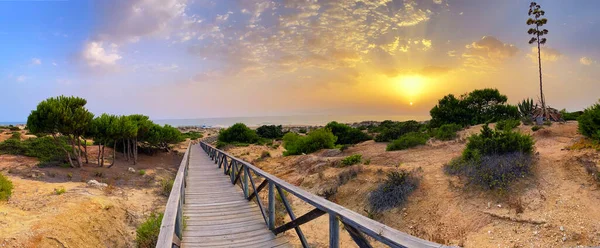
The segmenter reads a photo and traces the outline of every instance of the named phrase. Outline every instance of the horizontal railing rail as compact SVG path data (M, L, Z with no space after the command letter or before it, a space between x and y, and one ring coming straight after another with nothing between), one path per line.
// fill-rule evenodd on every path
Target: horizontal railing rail
M267 226L275 235L289 230L294 229L303 247L309 246L300 226L325 214L329 214L329 247L339 248L339 222L343 223L350 236L359 247L372 247L364 235L369 236L378 241L391 247L446 247L446 246L418 238L394 229L327 200L286 182L264 171L253 165L235 157L204 142L200 142L201 147L218 166L218 168L223 168L224 175L229 175L232 184L240 184L243 190L245 198L249 201L254 200L259 208ZM295 216L283 190L293 195L314 207L314 209L299 217ZM278 227L275 226L275 193L278 193L291 221ZM268 187L268 193L266 209L258 195L264 187ZM262 177L263 181L258 184L254 181L253 173L257 178Z
M181 247L181 243L183 228L183 208L185 197L185 193L186 181L189 164L190 149L192 145L190 141L183 157L176 175L167 203L161 223L160 231L156 247L159 248L164 248Z

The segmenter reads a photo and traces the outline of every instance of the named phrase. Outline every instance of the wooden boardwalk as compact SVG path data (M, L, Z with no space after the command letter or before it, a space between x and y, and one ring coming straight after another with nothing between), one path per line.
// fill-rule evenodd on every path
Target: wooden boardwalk
M245 199L242 189L238 186L232 184L229 176L225 175L203 150L199 145L195 145L190 148L189 166L186 183L185 194L185 202L183 209L185 226L183 231L181 243L182 247L288 247L288 240L281 236L277 237L270 231L261 214L261 210L256 204Z

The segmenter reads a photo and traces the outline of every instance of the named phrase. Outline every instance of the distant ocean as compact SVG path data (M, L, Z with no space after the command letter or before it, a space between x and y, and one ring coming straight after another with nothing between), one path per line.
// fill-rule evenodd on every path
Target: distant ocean
M158 124L168 124L174 126L196 126L219 127L227 127L237 123L243 123L249 126L274 125L308 125L313 126L320 125L324 125L332 121L336 121L342 123L352 123L364 121L382 121L386 120L401 121L413 120L420 121L430 120L430 116L360 116L338 115L308 115L304 116L275 116L253 117L239 117L217 118L187 119L174 119L152 120Z

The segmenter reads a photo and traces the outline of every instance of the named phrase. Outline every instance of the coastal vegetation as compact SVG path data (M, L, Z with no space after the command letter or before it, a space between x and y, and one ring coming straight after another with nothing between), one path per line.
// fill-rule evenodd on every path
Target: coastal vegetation
M444 141L451 140L455 139L457 136L457 131L461 130L462 128L460 125L456 124L452 123L454 124L445 124L436 129L432 129L432 136L436 139Z
M578 124L578 131L583 135L596 141L596 142L600 141L600 100L599 102L584 110L582 114L577 118Z
M256 129L256 132L260 137L268 139L281 139L285 133L284 133L281 125L262 125Z
M84 98L60 96L47 99L39 103L35 110L29 115L26 128L37 137L31 137L21 141L21 133L13 133L10 139L0 142L0 153L7 154L21 155L38 158L40 162L39 166L61 165L66 164L71 167L80 167L85 163L89 163L88 145L98 145L97 165L103 166L105 157L105 146L113 148L112 160L109 167L113 165L116 158L116 150L122 151L126 160L136 164L139 148L150 153L156 150L169 150L171 145L186 140L178 129L168 125L161 126L153 123L147 116L139 115L120 116L105 114L96 117L84 107L88 103ZM186 137L199 138L199 133L186 134ZM87 140L93 140L92 144Z
M468 138L468 142L460 157L454 159L444 167L446 172L451 175L457 175L465 177L470 184L478 185L486 189L499 189L503 190L507 189L514 180L529 174L533 161L532 155L534 142L531 136L508 130L494 130L485 125L481 130L481 134L475 134Z
M389 151L402 150L414 147L420 145L425 145L429 137L427 134L419 132L412 132L401 136L401 137L393 141L387 145L386 150Z
M349 156L348 156L343 159L341 161L344 166L348 166L356 164L359 164L362 160L362 155L360 154L354 154Z
M222 129L219 133L217 147L222 147L228 144L252 144L258 142L260 138L256 132L256 131L249 128L243 123L237 123L226 129Z
M286 150L283 154L284 156L291 155L296 155L312 153L321 149L331 149L335 147L335 142L337 141L337 137L327 128L320 128L322 129L317 129L310 132L306 135L302 136L298 134L290 132L283 136L283 145Z
M419 178L415 175L417 171L409 171L400 169L402 170L389 172L386 179L373 191L369 195L368 200L370 212L377 213L400 206L406 201L408 197L419 185Z
M382 122L379 126L372 128L368 131L379 134L375 138L375 142L389 142L397 139L401 137L402 135L413 132L418 132L425 126L416 121L412 120L402 122L398 122L386 120Z
M478 89L457 98L452 93L439 100L437 105L430 110L430 114L432 118L429 123L430 127L439 127L445 124L456 124L464 126L480 124L497 121L505 119L515 119L520 117L518 108L507 103L507 97L503 95L496 89Z
M8 200L12 193L13 185L12 183L7 177L0 173L0 201L4 201Z
M136 242L138 248L148 248L155 247L158 240L158 236L160 232L160 228L163 217L163 213L151 213L145 221L137 228L136 233Z
M324 127L330 130L337 138L336 143L338 145L348 145L355 144L372 139L369 135L356 128L351 127L345 124L339 123L335 121L329 123Z

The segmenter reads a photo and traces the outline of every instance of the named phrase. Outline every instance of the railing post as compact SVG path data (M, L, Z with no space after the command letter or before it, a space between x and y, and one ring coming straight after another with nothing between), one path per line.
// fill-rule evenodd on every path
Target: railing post
M231 160L230 171L230 180L232 184L234 184L235 176L237 169L236 171L237 162L233 159Z
M336 215L332 213L329 213L329 241L330 239L329 246L331 248L339 248L339 223Z
M243 165L242 165L244 170L243 181L243 189L245 198L248 199L248 181L249 171L247 166Z
M271 181L269 181L268 201L268 215L269 213L268 221L268 225L270 230L273 230L275 227L275 184Z

